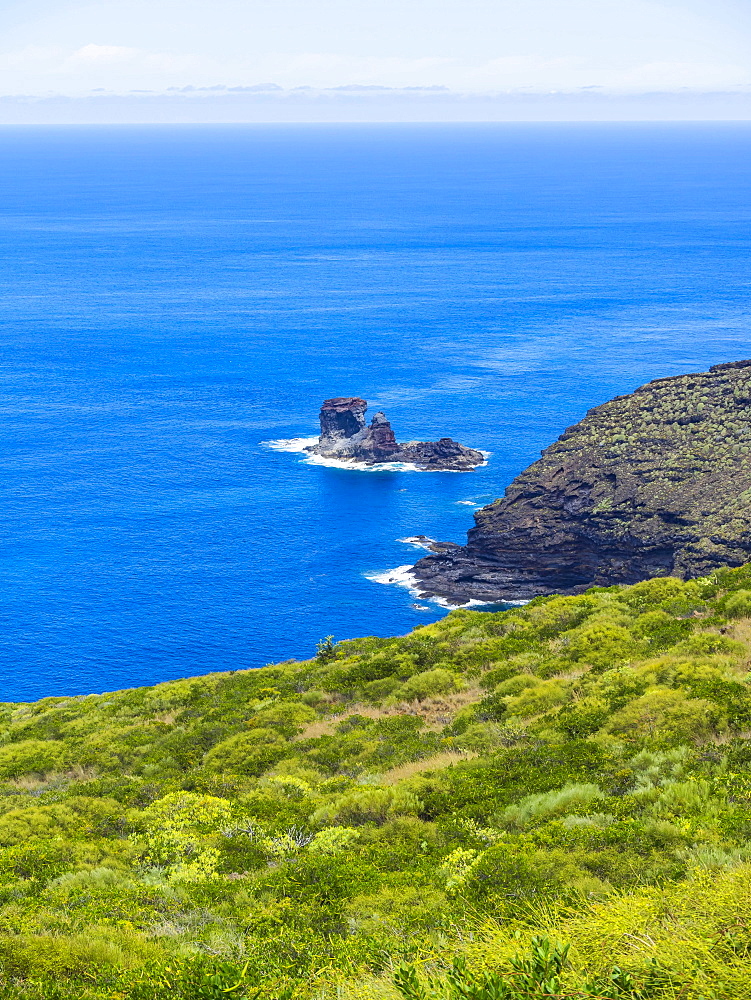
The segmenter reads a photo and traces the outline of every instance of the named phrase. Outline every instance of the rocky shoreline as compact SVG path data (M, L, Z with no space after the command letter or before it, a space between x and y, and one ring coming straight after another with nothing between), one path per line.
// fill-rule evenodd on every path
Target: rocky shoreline
M594 585L631 584L651 577L670 575L684 579L704 575L721 566L739 566L751 559L751 360L714 366L707 372L659 379L595 408L543 452L540 459L519 475L506 490L505 497L477 511L465 546L442 543L414 566L413 572L421 597L440 597L451 602L523 600L554 593L577 594Z
M372 466L387 463L405 463L426 471L470 471L486 462L482 452L464 446L450 438L442 438L436 442L418 442L398 443L390 423L382 412L375 413L369 426L364 419L368 402L358 397L338 397L324 401L320 413L321 433L317 444L309 446L306 450L316 455L341 461Z

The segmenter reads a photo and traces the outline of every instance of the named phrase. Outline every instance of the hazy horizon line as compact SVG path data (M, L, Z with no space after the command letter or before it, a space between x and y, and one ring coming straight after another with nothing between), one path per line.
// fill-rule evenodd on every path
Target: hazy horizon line
M400 87L345 85L330 88L300 87L285 89L275 84L259 84L246 87L189 86L162 91L130 91L122 93L99 90L83 94L0 94L0 124L210 124L295 123L419 122L628 121L751 121L751 87L698 91L688 89L638 92L616 92L594 87L550 91L522 89L491 92L464 92L441 87Z

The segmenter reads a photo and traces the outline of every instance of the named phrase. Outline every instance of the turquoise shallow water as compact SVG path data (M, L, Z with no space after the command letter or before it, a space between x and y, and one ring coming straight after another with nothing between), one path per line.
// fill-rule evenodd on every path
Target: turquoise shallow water
M96 691L310 655L320 637L402 633L445 612L414 610L409 592L367 579L420 555L396 539L418 533L462 542L475 504L489 501L558 434L591 406L648 380L751 355L749 283L751 129L748 125L450 126L7 128L0 130L0 419L2 426L0 553L0 699ZM307 465L263 442L314 434L322 398L358 394L387 411L400 439L451 437L493 453L487 466L472 474L362 473Z

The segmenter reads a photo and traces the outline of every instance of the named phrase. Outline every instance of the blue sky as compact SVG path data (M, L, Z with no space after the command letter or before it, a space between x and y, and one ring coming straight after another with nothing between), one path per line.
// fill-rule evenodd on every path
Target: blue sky
M626 99L656 92L678 94L684 101L703 94L751 95L751 0L677 0L671 3L648 0L210 0L96 0L82 3L65 0L0 1L0 96L20 95L85 97L89 95L166 95L225 88L280 88L285 92L304 87L347 94L335 88L447 88L440 93L481 97L564 94L582 96L602 95Z

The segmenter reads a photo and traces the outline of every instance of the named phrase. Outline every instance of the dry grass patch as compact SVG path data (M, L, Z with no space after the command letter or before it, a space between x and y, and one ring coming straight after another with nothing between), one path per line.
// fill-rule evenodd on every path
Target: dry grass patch
M583 676L591 671L590 666L581 668L566 670L552 675L545 679L558 680L576 680Z
M746 730L742 731L728 731L721 733L712 734L708 739L697 743L700 747L703 742L719 746L734 742L738 740L742 740L746 741L751 740L751 730Z
M737 620L728 628L726 633L732 638L743 643L749 652L749 658L751 658L751 619L746 618Z
M422 701L401 702L395 705L377 706L354 703L348 706L342 711L323 719L317 720L307 725L295 739L296 741L320 737L333 733L341 722L354 715L374 720L403 715L415 716L423 718L425 731L439 731L452 721L460 709L481 699L485 694L477 685L455 693L428 698Z
M354 703L344 710L324 719L317 720L307 725L294 740L302 740L315 738L333 733L341 722L350 717L355 715L374 720L406 713L395 707L391 708L384 708Z
M393 768L380 775L379 779L382 784L391 785L420 773L427 771L439 770L458 763L476 758L478 754L472 751L458 751L446 751L429 758L410 762Z
M77 765L65 771L42 773L29 773L7 781L7 784L21 791L36 791L42 788L65 785L74 782L93 780L96 776L96 772L93 767Z
M428 731L439 731L452 722L459 710L482 699L486 693L476 685L455 693L438 696L419 701L400 704L400 714L406 714L414 716L420 716L425 720L424 729Z

